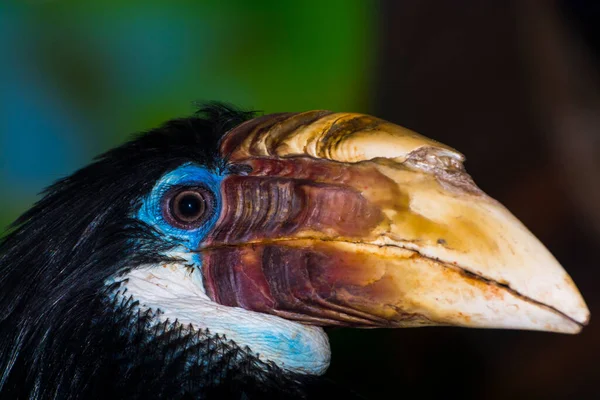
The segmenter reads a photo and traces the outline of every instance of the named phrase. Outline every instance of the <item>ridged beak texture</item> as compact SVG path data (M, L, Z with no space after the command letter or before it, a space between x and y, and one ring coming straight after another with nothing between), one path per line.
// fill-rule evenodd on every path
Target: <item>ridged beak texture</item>
M405 327L431 325L450 325L487 328L511 328L576 333L589 321L589 311L573 281L549 251L505 208L480 190L463 168L464 156L451 148L389 122L361 114L315 111L262 116L238 126L224 137L220 150L230 163L247 166L236 170L247 172L225 178L222 189L223 207L218 223L201 248L206 290L215 302L267 313L312 324L369 327Z

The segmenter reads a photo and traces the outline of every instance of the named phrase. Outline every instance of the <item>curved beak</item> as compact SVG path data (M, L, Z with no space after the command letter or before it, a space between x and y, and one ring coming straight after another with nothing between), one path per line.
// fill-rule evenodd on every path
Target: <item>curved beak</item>
M221 152L241 172L227 177L222 186L223 212L202 248L205 287L210 297L221 304L249 309L311 324L368 327L406 327L430 325L453 325L469 327L529 329L577 334L589 319L589 311L572 280L552 255L508 210L480 190L463 168L463 156L455 150L393 124L366 115L315 111L306 113L268 115L248 122L232 130L222 141Z

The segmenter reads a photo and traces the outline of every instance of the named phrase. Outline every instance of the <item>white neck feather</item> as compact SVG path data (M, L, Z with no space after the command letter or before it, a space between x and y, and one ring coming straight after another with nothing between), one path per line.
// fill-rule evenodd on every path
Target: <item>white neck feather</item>
M242 348L248 347L262 361L270 361L282 368L293 372L318 375L323 374L329 366L330 358L330 349L327 336L321 328L304 325L275 316L251 311L236 307L223 306L214 302L205 294L200 271L192 272L182 264L168 264L164 265L151 265L134 269L122 278L126 296L131 296L138 301L142 309L161 310L160 320L176 320L183 324L190 324L197 329L209 329L211 333L224 335Z

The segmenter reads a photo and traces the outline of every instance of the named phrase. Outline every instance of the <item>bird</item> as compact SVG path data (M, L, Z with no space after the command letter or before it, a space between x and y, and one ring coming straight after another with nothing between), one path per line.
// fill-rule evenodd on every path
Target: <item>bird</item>
M0 397L40 399L151 398L310 398L320 391L335 393L339 388L322 378L332 357L324 327L373 328L421 327L435 325L578 333L589 320L589 310L570 276L532 233L505 208L478 188L464 168L464 156L454 149L395 124L365 114L325 111L291 112L261 115L221 103L208 103L190 117L171 120L97 157L92 163L47 187L39 201L8 228L0 243Z

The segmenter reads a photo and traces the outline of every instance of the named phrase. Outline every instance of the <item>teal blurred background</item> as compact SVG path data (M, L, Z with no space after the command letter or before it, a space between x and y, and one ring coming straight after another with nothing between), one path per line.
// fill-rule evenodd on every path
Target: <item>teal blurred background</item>
M326 376L371 398L599 398L600 325L594 322L600 306L598 255L600 244L600 4L597 0L512 0L498 1L462 0L442 2L438 0L150 1L0 0L0 230L38 199L38 193L48 184L90 162L94 156L128 139L131 134L157 126L168 119L191 115L198 101L218 100L265 113L317 109L366 112L393 121L457 148L468 157L467 169L483 189L506 205L552 251L578 284L592 313L592 322L578 337L529 332L440 328L405 330L331 330L330 337L334 359Z
M133 133L154 127L169 119L192 114L195 101L221 100L248 109L269 112L323 108L335 110L366 110L369 105L369 81L375 53L375 9L370 1L352 0L284 2L273 0L237 1L144 1L58 1L0 2L0 47L4 56L0 66L1 87L0 98L0 226L4 226L29 207L43 187L89 162L93 156L124 141Z

